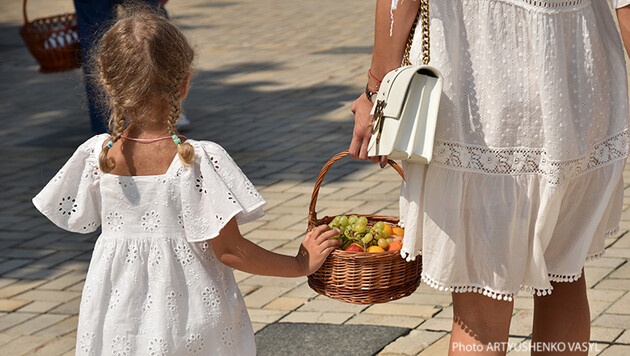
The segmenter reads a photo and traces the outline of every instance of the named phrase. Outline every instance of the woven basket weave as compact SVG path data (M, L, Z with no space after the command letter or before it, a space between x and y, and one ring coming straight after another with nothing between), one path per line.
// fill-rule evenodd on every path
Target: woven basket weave
M421 270L421 259L419 255L414 261L406 262L400 255L400 251L393 251L376 253L347 252L335 249L328 257L320 269L308 277L308 283L311 288L318 293L339 301L357 304L369 304L382 303L402 298L411 294L416 290L420 282ZM329 224L335 218L327 216L318 219L315 209L320 188L326 174L334 163L344 157L349 155L348 151L344 151L331 158L323 167L315 184L309 208L308 224L310 229L322 224ZM367 217L369 227L380 220L394 226L398 225L399 219L391 217L374 215L354 214L354 215ZM390 160L389 164L404 178L403 170L394 162Z
M26 45L30 52L40 65L39 71L43 73L51 73L72 70L81 66L81 51L76 14L70 13L36 19L29 22L27 15L27 0L23 0L23 10L24 24L19 31Z

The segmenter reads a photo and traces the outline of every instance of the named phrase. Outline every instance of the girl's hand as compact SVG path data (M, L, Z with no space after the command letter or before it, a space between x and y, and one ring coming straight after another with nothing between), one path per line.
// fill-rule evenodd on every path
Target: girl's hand
M321 225L307 233L301 245L296 257L305 272L305 275L310 275L319 269L326 259L329 254L342 244L340 240L330 238L340 234L340 230L331 230L328 225Z
M370 114L373 104L363 93L359 98L355 100L351 106L351 110L355 116L355 121L352 140L349 149L350 155L355 159L366 160L370 160L374 163L380 163L382 167L387 164L387 156L369 157L367 153L368 149L368 145L372 134L371 132L372 128L373 116Z

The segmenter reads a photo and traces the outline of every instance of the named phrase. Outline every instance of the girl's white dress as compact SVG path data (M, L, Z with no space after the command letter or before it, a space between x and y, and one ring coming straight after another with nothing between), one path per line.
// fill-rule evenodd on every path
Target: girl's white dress
M402 252L405 257L412 258L422 252L424 281L433 287L454 292L474 291L509 301L520 288L542 295L553 292L550 281L571 281L579 279L585 261L603 253L606 237L616 232L622 211L623 191L622 173L629 149L627 80L623 46L608 3L604 0L455 0L430 2L431 64L443 72L444 93L441 99L433 161L427 166L408 164L404 166L407 183L401 191L401 218L406 226L406 237ZM421 34L418 30L411 51L412 62L420 63ZM628 5L629 0L616 0L614 6Z
M217 236L222 227L234 216L240 224L263 216L264 200L227 153L217 143L188 140L195 148L196 164L184 167L176 155L166 174L150 176L120 176L102 173L98 167L98 156L108 134L94 136L83 144L57 174L33 200L35 206L59 227L74 232L89 233L102 226L102 232L95 245L81 299L76 349L76 355L255 355L254 334L244 302L233 276L232 270L216 259L208 240Z

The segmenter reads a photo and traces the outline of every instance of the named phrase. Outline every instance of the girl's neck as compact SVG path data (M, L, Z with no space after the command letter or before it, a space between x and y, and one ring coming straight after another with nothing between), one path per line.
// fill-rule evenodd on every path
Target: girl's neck
M130 125L122 135L135 138L155 138L167 136L171 136L168 131L163 125L144 125L140 127L136 125Z

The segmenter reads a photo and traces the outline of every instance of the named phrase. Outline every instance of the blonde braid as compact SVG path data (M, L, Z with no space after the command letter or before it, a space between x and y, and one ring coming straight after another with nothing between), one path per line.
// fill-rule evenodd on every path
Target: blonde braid
M176 90L169 95L169 103L170 109L169 118L167 123L167 127L169 134L174 135L178 134L176 127L176 123L179 118L180 113L181 109L181 102L178 96L178 90ZM186 166L189 166L193 163L195 154L194 149L188 142L184 142L177 145L178 153L180 161Z
M114 110L112 115L110 119L109 125L112 132L109 139L113 143L119 140L126 127L126 121L124 113L118 106L114 106ZM99 166L101 170L105 173L109 173L115 168L116 164L115 159L106 157L110 148L106 145L102 150L99 156Z

